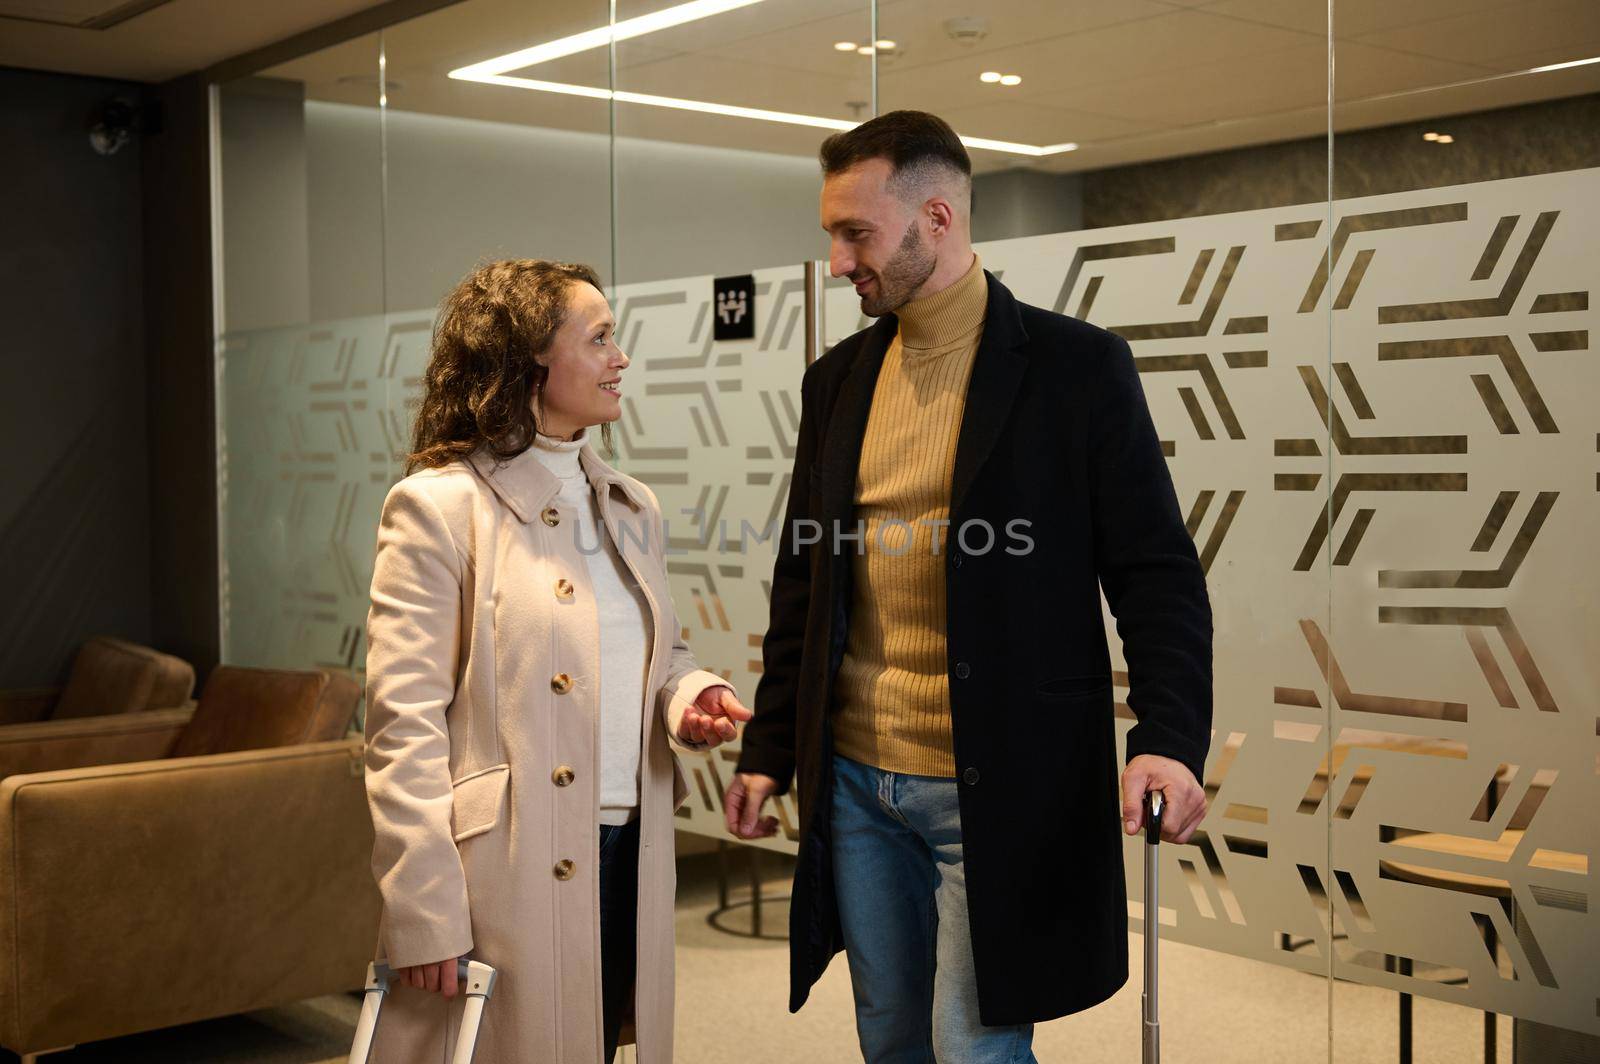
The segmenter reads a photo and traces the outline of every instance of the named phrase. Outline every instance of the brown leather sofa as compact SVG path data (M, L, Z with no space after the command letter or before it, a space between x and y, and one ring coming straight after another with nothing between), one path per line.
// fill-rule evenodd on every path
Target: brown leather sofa
M375 942L380 903L370 872L372 831L364 793L361 738L347 734L361 692L357 684L342 674L220 667L210 675L196 707L18 725L0 729L0 959L0 1045L23 1055L360 988Z
M106 636L97 636L86 641L76 654L65 687L0 691L0 725L111 715L180 706L190 700L195 682L195 672L188 662L141 645Z

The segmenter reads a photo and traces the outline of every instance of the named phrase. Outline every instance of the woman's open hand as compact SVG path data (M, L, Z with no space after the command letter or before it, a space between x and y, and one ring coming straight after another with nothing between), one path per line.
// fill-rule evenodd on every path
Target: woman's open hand
M732 689L726 686L716 685L703 690L692 706L684 712L679 729L679 737L683 742L714 748L737 737L737 724L752 719L753 713L740 702Z

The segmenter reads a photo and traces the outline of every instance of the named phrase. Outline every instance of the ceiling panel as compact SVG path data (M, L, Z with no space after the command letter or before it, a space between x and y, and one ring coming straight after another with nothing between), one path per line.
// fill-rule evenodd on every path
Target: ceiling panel
M1211 64L1231 64L1237 69L1250 58L1306 43L1304 35L1281 29L1236 22L1196 12L1174 11L1164 15L1089 31L1063 39L1028 43L1008 50L1000 64L1004 72L1020 74L1029 93L1061 98L1064 105L1073 106L1068 91ZM950 86L973 85L983 66L961 61L949 61L907 70L891 70L880 73L881 95L905 99L941 99Z
M1158 124L1135 122L1104 115L1024 102L1009 103L989 103L943 110L941 115L963 134L1027 143L1054 144L1069 142L1079 143L1147 133L1164 127Z
M858 7L855 12L790 22L786 20L781 28L776 24L736 39L720 36L715 44L697 43L684 26L670 33L652 34L648 40L679 55L695 54L745 62L772 69L774 77L782 71L798 71L832 77L866 79L870 74L872 60L854 53L841 53L832 46L840 40L864 41L870 34L870 25ZM774 4L775 11L788 6ZM706 26L717 20L707 19Z
M997 0L980 4L969 0L881 0L879 8L879 35L895 41L904 55L899 64L913 68L966 60L981 70L990 59L1003 57L1012 49L1025 45L1062 41L1100 28L1137 23L1173 12L1171 5L1157 0L1072 0L1066 3L1040 3L1027 0ZM964 16L980 16L988 20L987 36L967 45L950 36L945 27L946 20Z
M1260 116L1235 124L1194 126L1093 143L1077 151L1040 160L1036 168L1057 172L1093 171L1109 167L1316 136L1326 129L1326 108L1319 107L1274 115Z
M374 6L375 0L275 0L271 3L218 3L213 0L174 0L103 30L0 19L0 66L6 66L158 83L203 68Z
M1546 49L1557 49L1577 41L1592 41L1600 37L1600 0L1568 0L1559 3L1548 0L1525 0L1513 7L1473 12L1356 38L1360 42L1502 70L1511 69L1502 62L1506 57Z
M1451 60L1397 52L1385 46L1342 41L1336 44L1335 65L1335 100L1351 100L1420 89L1433 88L1484 77L1483 68Z
M0 19L33 20L67 26L95 28L108 22L115 23L140 12L141 8L153 7L168 0L144 0L140 3L130 3L126 0L0 0Z
M1335 131L1346 132L1394 124L1502 108L1577 95L1600 93L1600 64L1538 75L1474 82L1374 100L1340 101L1334 109Z
M1151 75L1093 86L1073 93L1073 99L1083 108L1127 120L1170 128L1245 118L1304 107L1325 106L1327 97L1327 70L1325 49L1319 45L1303 45L1265 55L1162 71Z
M1504 8L1510 0L1333 0L1334 31L1337 36L1349 37L1418 24L1467 12ZM1294 28L1318 36L1325 36L1328 24L1328 0L1210 0L1204 4L1204 11L1251 21Z

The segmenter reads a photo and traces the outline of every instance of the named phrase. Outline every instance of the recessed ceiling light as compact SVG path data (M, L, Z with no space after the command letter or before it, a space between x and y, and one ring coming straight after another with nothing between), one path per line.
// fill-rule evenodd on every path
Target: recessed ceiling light
M863 56L870 56L876 53L872 45L863 45L856 49L857 53Z
M1002 76L999 72L991 71L987 71L980 74L980 81L984 83L997 83L1001 81Z
M839 41L833 46L835 50L842 52L852 52L856 50L858 46L855 42L849 41Z
M1003 76L1000 80L1000 84L1007 86L1013 86L1021 83L1022 79L1019 75L1011 74Z
M891 51L896 49L897 45L895 41L885 39L883 40L878 40L874 42L877 49L884 51Z
M1436 137L1436 143L1443 144L1448 144L1453 143L1454 137L1448 134L1441 134Z
M1440 136L1437 132L1428 132L1423 135L1423 139L1427 141L1437 141Z

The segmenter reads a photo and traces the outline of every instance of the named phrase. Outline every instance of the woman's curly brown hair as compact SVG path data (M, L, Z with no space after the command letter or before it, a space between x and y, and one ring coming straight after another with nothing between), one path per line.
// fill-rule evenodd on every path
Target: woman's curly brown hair
M567 314L569 288L584 282L602 291L598 275L589 265L525 259L494 262L476 268L445 297L436 320L424 388L405 472L448 464L483 448L501 462L525 452L539 429L533 408L533 397L544 386L549 370L536 359L548 351ZM606 448L611 449L608 424L601 429Z

